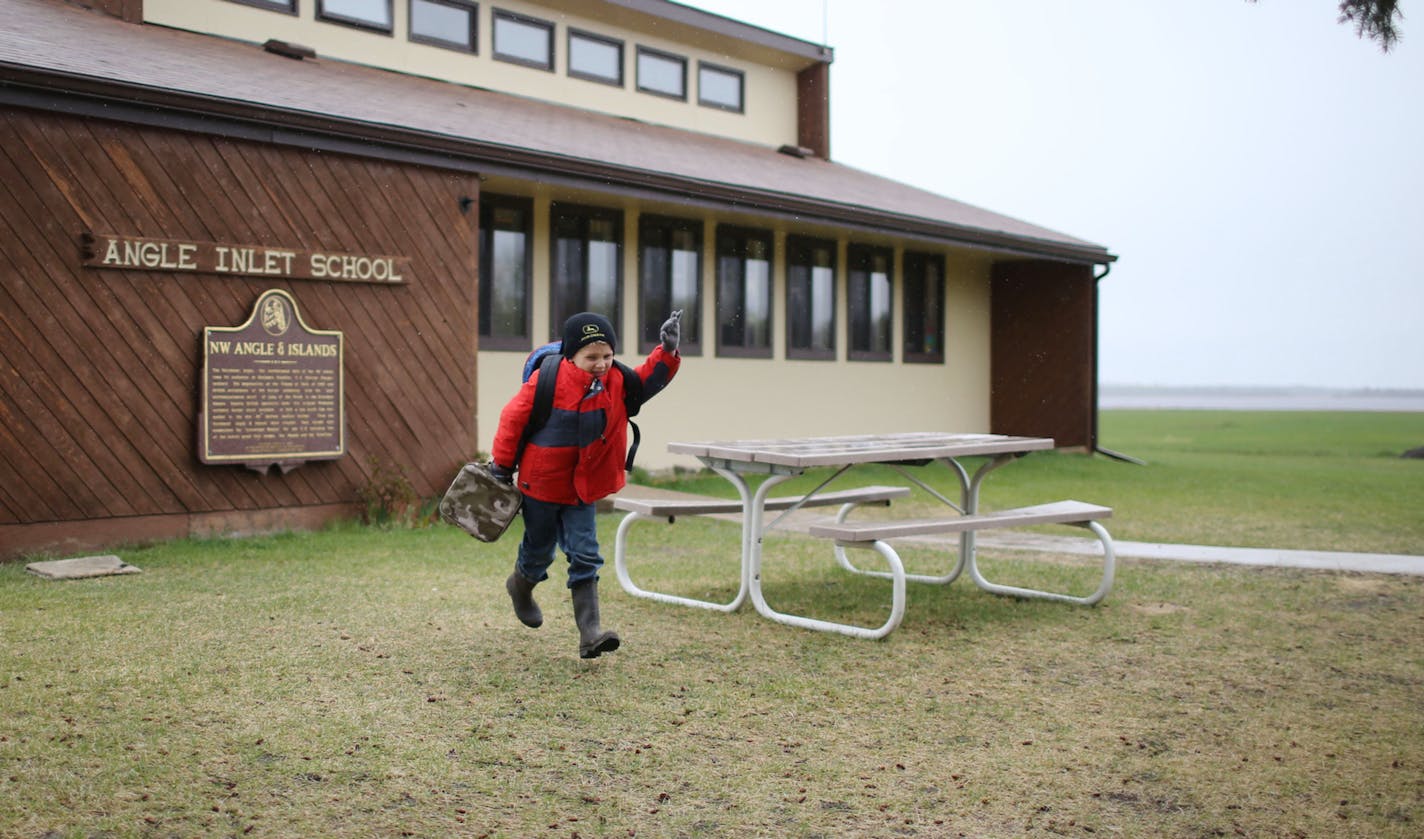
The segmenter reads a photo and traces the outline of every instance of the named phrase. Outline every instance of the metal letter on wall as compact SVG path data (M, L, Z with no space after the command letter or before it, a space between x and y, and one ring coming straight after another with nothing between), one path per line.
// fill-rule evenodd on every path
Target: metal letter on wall
M202 404L199 416L199 458L204 464L240 464L265 473L275 464L285 472L309 460L337 459L345 454L343 336L340 331L312 330L302 321L294 298L286 291L271 288L258 298L246 323L236 327L204 327L203 338Z

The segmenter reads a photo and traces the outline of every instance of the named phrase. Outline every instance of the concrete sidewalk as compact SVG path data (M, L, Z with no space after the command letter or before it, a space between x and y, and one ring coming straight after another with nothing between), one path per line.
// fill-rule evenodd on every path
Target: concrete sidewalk
M1224 547L1120 541L1114 538L1114 549L1118 557L1193 562L1303 568L1325 570L1424 575L1424 557L1410 555ZM1002 532L982 533L977 541L980 547L1021 550L1038 550L1062 553L1100 555L1099 546L1095 541L1028 533ZM1105 523L1111 533L1111 518Z
M1133 542L1113 539L1117 557L1207 563L1215 563L1376 573L1424 575L1424 556L1324 551L1306 551ZM1048 535L1021 531L989 531L978 534L977 544L981 548L1034 551L1100 556L1100 547L1095 539ZM812 522L832 519L823 509L793 513L779 523L778 528L805 532ZM698 496L663 489L629 484L619 495L634 497L693 498ZM906 542L958 545L958 535L906 538ZM724 520L739 521L740 515L711 516ZM1110 518L1104 524L1111 533L1113 523Z

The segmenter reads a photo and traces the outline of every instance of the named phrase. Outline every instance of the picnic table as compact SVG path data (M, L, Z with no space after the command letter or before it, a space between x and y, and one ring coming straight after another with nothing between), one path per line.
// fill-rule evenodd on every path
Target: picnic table
M1098 522L1111 515L1111 509L1072 500L980 514L980 491L987 475L1029 453L1054 448L1052 438L975 433L914 432L783 439L669 443L669 452L692 455L733 485L740 499L735 502L714 499L670 500L615 498L615 507L629 513L619 525L615 545L615 567L621 586L631 594L666 602L732 612L749 599L758 613L779 623L866 638L882 638L898 626L904 614L906 581L947 584L966 571L979 587L997 594L1050 599L1090 605L1100 601L1111 587L1115 562L1110 535ZM891 615L880 627L863 627L779 612L769 605L762 590L763 537L791 514L808 506L840 505L833 522L811 526L810 535L833 540L836 559L847 571L890 579L892 585ZM720 603L641 589L630 579L627 548L630 528L639 520L661 516L671 521L678 515L704 515L716 513L741 512L740 590L732 602ZM982 529L1028 526L1038 524L1072 524L1090 529L1103 546L1103 576L1095 592L1081 597L993 583L984 578L975 561L975 534ZM886 503L909 494L907 487L868 487L830 492L825 489L848 470L864 464L883 464L954 511L951 516L887 521L848 521L849 513L865 503ZM891 538L958 533L959 556L949 572L942 575L906 574ZM834 470L823 482L805 494L772 499L769 492L778 484L821 466ZM909 470L935 463L946 465L956 477L960 488L958 501L945 496ZM864 570L853 564L845 551L850 548L873 550L884 559L888 571ZM960 459L986 457L972 474ZM752 475L766 476L754 489L747 478ZM768 523L768 513L780 512Z

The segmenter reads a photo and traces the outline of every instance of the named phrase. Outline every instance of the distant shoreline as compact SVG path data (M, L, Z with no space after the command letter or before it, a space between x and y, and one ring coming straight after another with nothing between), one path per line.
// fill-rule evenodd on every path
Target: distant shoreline
M1424 390L1408 389L1341 389L1298 387L1233 387L1102 385L1099 389L1099 408L1103 410L1126 409L1296 411L1396 412L1424 412Z

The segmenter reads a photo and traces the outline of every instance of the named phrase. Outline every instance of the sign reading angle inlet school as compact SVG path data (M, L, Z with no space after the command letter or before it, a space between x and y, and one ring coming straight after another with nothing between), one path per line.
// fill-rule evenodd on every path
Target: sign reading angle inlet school
M286 291L272 288L258 297L248 321L237 327L204 327L203 341L202 403L199 418L199 459L208 464L237 463L264 473L275 464L285 472L309 460L335 459L345 455L344 408L343 336L340 331L311 330L301 319L295 299Z
M360 283L405 284L411 261L406 257L305 250L289 248L98 234L85 231L80 237L82 264L91 268L199 273Z

